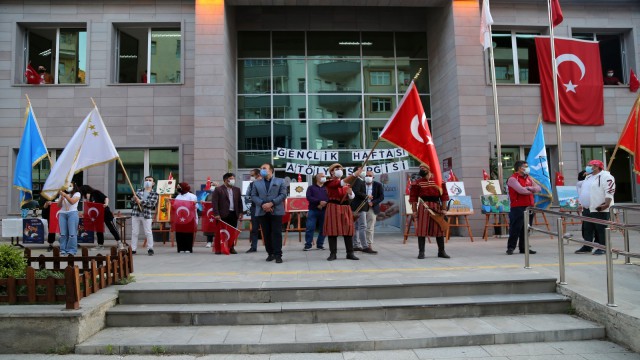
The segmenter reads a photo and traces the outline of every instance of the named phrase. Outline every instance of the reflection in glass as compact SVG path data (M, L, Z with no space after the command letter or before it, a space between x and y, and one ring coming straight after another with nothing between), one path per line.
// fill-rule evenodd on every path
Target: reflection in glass
M387 120L365 120L365 149L371 149L375 143L387 122ZM395 146L386 141L379 141L377 147L378 148L385 149L390 148L394 148Z
M308 57L324 57L328 56L337 57L347 57L351 56L356 57L360 57L360 34L357 32L308 32L307 35Z
M273 59L273 81L274 93L303 93L306 91L305 86L306 81L305 70L305 63L304 59L287 60L283 59Z
M271 135L272 131L271 126L271 121L267 120L268 121L238 121L237 125L238 137L240 140L237 145L239 150L271 150Z
M304 32L289 32L275 31L272 33L273 49L273 58L288 57L293 57L297 56L302 57L305 55L304 46L305 43Z
M306 123L295 120L274 120L273 125L274 148L280 147L294 149L306 149L307 147Z
M31 63L31 66L37 71L41 65L46 68L46 72L52 76L47 78L48 82L41 81L41 83L53 83L53 79L51 77L53 76L52 69L54 69L54 58L56 50L56 37L57 29L30 29L28 35L28 44L27 63ZM26 79L23 80L26 84Z
M359 60L311 60L308 66L309 79L313 79L309 84L309 93L332 93L361 92L361 66Z
M379 95L365 96L365 118L383 118L388 119L392 114L396 107L396 98L395 94L393 95Z
M259 32L255 31L243 31L238 33L238 58L242 58L257 57L266 58L270 57L270 33L267 31Z
M318 150L323 149L362 149L362 121L356 120L313 120L309 122L309 148Z
M58 66L58 83L85 83L86 57L86 31L83 29L60 29L60 36L59 57Z
M396 93L395 80L395 64L394 60L363 60L363 67L364 79L365 93Z
M309 103L309 107L307 116L311 119L328 119L355 118L357 119L362 118L362 114L361 103L362 99L361 95L309 95L308 99Z
M144 173L144 154L145 150L119 150L118 152L127 173L135 188L141 188L143 184L145 174ZM116 208L119 209L131 208L129 201L131 195L131 190L121 166L116 166Z
M181 83L181 59L180 55L181 37L181 33L179 30L161 29L152 29L151 36L152 47L156 49L151 55L151 79L156 79L151 82L164 83Z
M515 83L514 68L513 61L512 40L511 33L506 31L494 31L492 38L494 44L494 55L496 78L496 83Z
M519 83L523 84L530 83L539 83L538 67L534 36L538 36L533 34L520 34L516 34L516 40L518 56L519 74Z
M399 32L395 33L396 53L396 57L422 58L426 59L428 57L427 50L427 37L426 33L402 33Z
M306 118L306 100L304 95L273 95L273 119L302 119Z
M238 168L244 168L248 169L259 168L263 164L272 162L271 152L238 152Z
M271 119L271 96L238 96L238 119Z
M394 48L393 33L389 32L362 32L362 53L363 57L379 57L394 58Z
M428 118L430 119L431 117L430 96L426 95L421 95L420 98L424 110L427 117Z
M174 178L179 181L177 178L179 174L179 153L178 149L149 149L149 158L150 174L157 180L169 179L169 174L173 174Z
M243 94L259 94L270 93L271 86L270 73L270 60L266 59L246 59L238 61L238 93Z
M417 60L402 58L397 58L398 74L398 88L400 93L405 93L411 81L421 67L422 68L422 72L415 83L419 93L429 93L430 91L429 85L428 62L427 60Z

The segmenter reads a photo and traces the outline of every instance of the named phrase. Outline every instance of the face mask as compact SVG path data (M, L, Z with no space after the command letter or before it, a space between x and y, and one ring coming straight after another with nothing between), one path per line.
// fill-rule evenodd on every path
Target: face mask
M592 174L593 170L592 166L589 165L585 167L585 172L588 174Z
M528 175L530 172L530 168L526 167L528 168L523 168L523 171L525 175Z
M373 177L371 177L367 176L366 178L365 176L365 182L368 184L372 183L373 179Z
M613 73L608 73L607 76L609 77L613 77Z
M150 181L145 181L144 184L145 187L148 188L152 187L153 183Z
M235 184L235 179L230 179L228 182L230 186L234 186Z
M66 190L67 190L68 193L71 193L73 190L73 186L68 186Z
M251 176L250 179L251 182L255 181L255 177Z
M334 172L334 176L338 178L341 178L343 175L343 171L341 170L335 170Z
M326 182L326 177L322 177L319 179L319 183L320 183L322 184Z
M421 177L425 177L427 175L427 171L425 170L420 170L419 172L419 176Z
M260 170L260 174L262 177L266 177L268 174L266 169L262 169Z

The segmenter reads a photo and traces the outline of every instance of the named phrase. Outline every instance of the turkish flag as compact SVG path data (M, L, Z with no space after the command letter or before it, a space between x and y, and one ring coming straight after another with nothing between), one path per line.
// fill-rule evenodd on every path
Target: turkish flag
M410 195L411 179L411 178L409 175L407 178L407 182L405 190L405 193L406 195Z
M171 230L175 232L182 232L193 233L197 231L196 217L197 213L196 208L196 201L171 199Z
M414 82L411 83L403 98L381 133L380 137L397 146L404 149L419 161L428 165L433 175L433 181L439 185L443 183L440 164L429 128L427 122L427 118Z
M571 39L555 38L555 42L561 124L602 126L604 122L603 95L603 81L600 57L599 46L597 42ZM550 41L549 37L536 37L535 41L540 74L542 107L543 119L548 122L556 122L554 101Z
M84 211L83 218L84 227L86 231L104 232L104 204L91 202L85 202L83 207Z
M58 202L52 202L49 207L49 211L48 230L49 233L59 233L59 222L58 217L59 207L57 203Z
M482 171L483 176L483 180L490 180L490 176L489 175L485 170L484 168Z
M202 224L202 232L218 233L217 226L217 220L216 220L212 210L212 202L202 202L203 208L201 220Z
M553 27L555 27L560 24L563 20L563 16L561 8L559 2L559 0L551 0L551 7L552 21Z
M640 174L640 147L639 134L638 132L639 128L638 124L640 115L640 95L636 100L633 106L627 121L618 141L618 146L634 157L633 170L636 174ZM610 160L613 161L614 157Z
M640 87L640 82L635 74L631 68L630 70L630 75L629 86L629 90L632 92L636 92Z
M223 254L230 255L230 248L232 248L236 241L240 233L240 230L234 227L223 221L218 221L218 232L217 236L219 237L221 244L221 250Z
M31 63L29 63L26 69L25 74L26 79L28 84L33 84L37 85L40 84L41 79L36 70L32 67Z
M459 180L455 174L454 173L452 169L450 169L449 174L448 182L458 182Z

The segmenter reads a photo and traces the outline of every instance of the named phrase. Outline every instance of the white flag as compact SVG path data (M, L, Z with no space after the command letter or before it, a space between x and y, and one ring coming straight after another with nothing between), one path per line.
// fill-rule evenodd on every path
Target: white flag
M114 146L97 108L94 108L87 116L55 162L45 183L41 194L48 199L54 199L57 195L59 190L64 188L70 183L74 174L91 167L100 165L114 160L120 157Z
M492 40L490 34L490 27L494 22L490 12L489 0L483 0L481 19L480 41L483 46L485 50L492 46Z

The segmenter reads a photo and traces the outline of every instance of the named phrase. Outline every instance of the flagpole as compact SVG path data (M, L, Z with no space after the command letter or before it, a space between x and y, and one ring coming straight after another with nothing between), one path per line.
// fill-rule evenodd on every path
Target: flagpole
M563 174L563 159L562 140L561 129L560 112L557 77L557 65L555 49L554 29L551 4L551 0L547 0L548 10L548 15L550 30L550 38L552 61L553 86L554 92L555 117L556 121L557 144L558 150L558 171Z
M495 123L497 159L497 165L499 185L501 189L503 185L503 166L502 162L501 141L500 126L498 101L497 94L496 75L495 70L494 51L493 46L489 46L490 54L490 59L491 79L493 95L494 115L495 119ZM488 25L490 39L492 39L492 34L491 25Z
M630 116L620 135L620 137L608 162L607 167L607 171L609 171L615 158L615 156L619 148L621 139L626 132L632 120ZM633 107L640 111L640 96L639 94L633 106ZM636 118L634 124L635 128L634 133L637 134L638 129L637 129L639 113L636 110ZM633 156L640 156L640 154L636 154Z
M380 137L378 137L378 138L371 149L370 150L365 159L362 165L363 170L364 169L370 157L377 146L380 140ZM422 69L422 67L420 67L417 72L413 78L412 82L414 82L417 80L421 73Z

